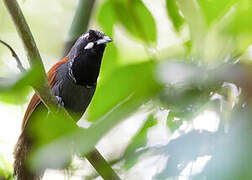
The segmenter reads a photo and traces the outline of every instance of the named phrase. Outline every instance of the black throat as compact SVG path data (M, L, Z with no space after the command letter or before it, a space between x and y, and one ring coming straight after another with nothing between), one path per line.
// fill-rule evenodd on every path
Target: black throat
M72 62L69 63L72 63L71 67L72 75L74 78L76 82L75 81L76 84L85 86L90 87L95 86L96 84L100 69L101 62L103 54L103 51L101 51L97 53L83 53L85 52L80 53Z

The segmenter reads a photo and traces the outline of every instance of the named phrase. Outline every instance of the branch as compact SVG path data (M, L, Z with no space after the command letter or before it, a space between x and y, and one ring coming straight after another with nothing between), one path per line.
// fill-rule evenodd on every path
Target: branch
M88 160L101 176L106 180L120 180L120 178L115 172L110 165L103 157L96 148L94 150L86 155L86 157Z
M2 43L4 45L11 51L12 55L15 59L17 63L17 67L20 71L21 72L25 72L26 71L21 62L18 56L12 47L7 43L1 40L0 39L0 43Z

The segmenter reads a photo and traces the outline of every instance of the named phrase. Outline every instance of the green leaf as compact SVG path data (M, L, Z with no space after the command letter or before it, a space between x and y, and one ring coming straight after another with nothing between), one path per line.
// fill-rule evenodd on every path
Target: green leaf
M157 33L155 21L149 10L146 7L141 0L129 0L121 1L111 0L111 4L113 7L114 14L117 16L119 22L135 37L139 38L144 41L146 42L150 42L154 43L156 41L157 37Z
M153 114L151 114L141 128L132 139L126 149L124 154L125 160L124 167L127 169L129 169L134 166L137 162L139 157L142 153L136 152L137 149L146 145L147 143L147 134L149 129L157 124L157 120L154 118Z
M38 159L34 158L32 154L28 158L28 163L30 167L36 170L46 167L55 168L59 168L59 167L63 168L68 166L71 161L73 149L72 150L73 146L66 147L66 144L72 144L73 139L68 139L63 141L64 148L53 148L49 150L51 151L45 152L43 151L43 147L52 143L56 140L66 136L74 132L78 129L75 124L75 123L66 119L60 111L55 115L49 112L45 106L41 102L33 112L30 118L31 124L28 123L27 125L29 128L29 132L34 140L34 145L31 150L32 153L34 152L41 151L44 153L44 157L42 159L39 154ZM52 158L58 156L60 157L55 161L51 161Z
M175 120L176 117L180 117L180 113L177 113L173 111L170 111L167 117L167 119L166 123L169 128L171 131L172 132L173 132L179 128L182 123L182 122L181 118L180 120Z
M2 155L0 155L0 179L7 180L14 180L13 175L13 171L12 167L10 163L6 161Z
M133 0L135 1L130 1L131 5L129 5L129 8L133 8L133 10L131 13L133 18L135 18L135 24L139 31L142 35L143 39L150 42L155 42L157 38L156 26L155 21L151 13L150 12L140 0ZM133 12L134 11L136 12ZM134 17L135 16L137 17Z
M191 52L192 48L192 40L189 40L185 42L184 42L183 46L184 44L186 54L189 54Z
M251 12L252 6L252 1L250 0L241 0L237 6L235 11L234 16L230 24L228 31L231 32L231 35L236 38L236 41L238 45L239 50L244 51L251 43L252 45L252 25L251 21L252 17L252 10Z
M100 8L98 12L97 19L98 23L102 26L103 30L110 36L112 36L113 32L113 27L114 25L117 21L117 17L115 13L113 8L113 4L109 1L106 1Z
M215 21L219 19L226 14L235 3L239 1L237 0L198 0L198 3L205 17L207 24L210 25Z
M30 119L32 119L31 133L32 133L34 138L38 138L37 139L36 141L38 145L45 144L49 142L74 130L75 130L76 127L75 127L73 122L67 120L62 114L58 113L57 116L53 116L47 109L44 105L45 104L40 104L33 113Z
M37 70L36 69L17 75L11 78L0 78L0 101L2 101L6 103L19 104L23 104L21 103L27 102L27 95L30 93L31 89L29 86L35 82L39 82L39 79L40 77Z
M91 121L95 121L99 119L118 105L127 98L132 97L132 99L137 100L149 98L157 93L160 89L160 85L156 81L153 73L156 63L152 61L149 61L141 63L132 65L128 65L117 69L115 72L111 73L111 76L102 82L98 84L96 92L89 107L88 120Z
M118 49L114 43L112 43L107 45L109 49L108 51L105 51L102 62L100 71L100 75L99 76L101 80L99 81L103 81L103 79L107 77L117 68L118 68L119 64L119 54Z
M171 21L172 21L174 27L177 32L179 31L184 22L184 18L180 15L178 5L177 7L176 0L166 0L166 5L168 16L169 16Z

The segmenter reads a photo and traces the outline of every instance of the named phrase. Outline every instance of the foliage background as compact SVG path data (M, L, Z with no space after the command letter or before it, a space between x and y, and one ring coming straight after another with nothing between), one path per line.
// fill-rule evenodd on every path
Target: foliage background
M251 143L249 139L251 135L250 105L251 97L251 57L252 27L250 22L252 18L251 8L252 4L251 0L160 0L156 1L140 0L107 0L96 1L89 27L102 30L115 40L107 48L103 62L97 91L87 114L79 124L85 127L90 127L90 131L96 129L86 137L80 137L84 150L88 142L93 143L99 142L97 148L113 163L114 167L123 179L203 179L250 179L252 175L250 171L251 163ZM22 117L31 92L30 88L24 86L30 78L19 81L20 76L18 72L14 61L5 47L0 46L0 73L1 81L0 98L1 102L0 143L0 176L7 178L11 174L12 150L18 136ZM37 1L25 0L19 2L31 29L47 69L61 58L63 49L76 7L78 1L50 0ZM0 38L11 44L21 58L24 65L28 67L24 51L12 22L2 2L0 2ZM81 160L76 157L67 175L74 179L80 179L87 176L92 179L97 176L87 162ZM64 174L54 170L49 170L43 179L61 178ZM6 81L5 77L11 77ZM93 122L95 126L89 126Z

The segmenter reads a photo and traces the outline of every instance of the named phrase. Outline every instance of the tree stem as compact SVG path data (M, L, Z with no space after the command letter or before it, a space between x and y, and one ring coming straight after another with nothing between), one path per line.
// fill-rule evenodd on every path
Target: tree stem
M103 157L96 148L94 150L86 155L86 157L88 160L96 170L101 176L102 177L106 180L120 180L120 178L114 171L111 167L110 165Z

